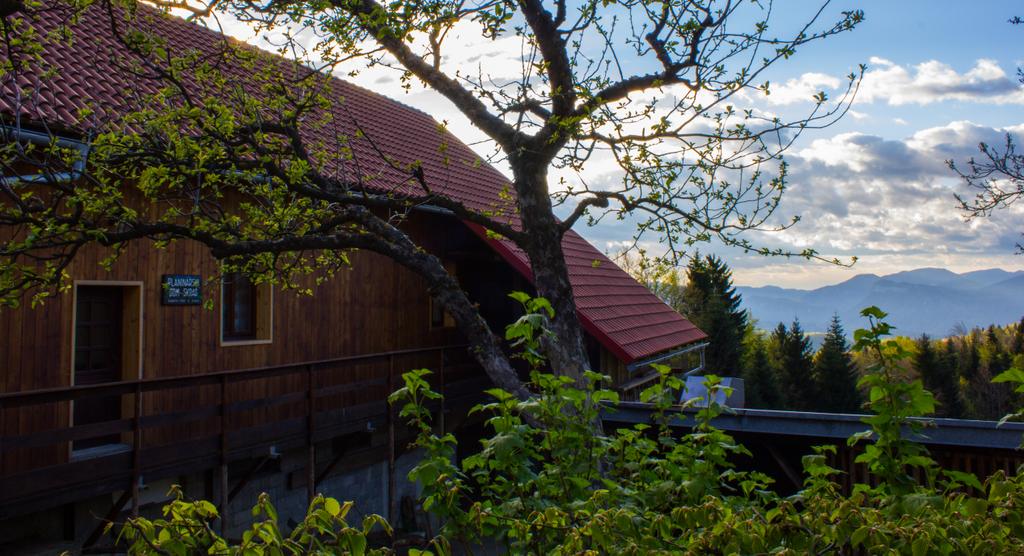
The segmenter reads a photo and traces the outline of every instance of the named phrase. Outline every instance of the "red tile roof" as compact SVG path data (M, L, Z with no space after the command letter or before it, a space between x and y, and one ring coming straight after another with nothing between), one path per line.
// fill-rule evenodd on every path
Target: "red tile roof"
M509 206L509 181L425 113L337 78L328 80L326 95L334 99L330 125L303 131L308 140L334 144L337 137L356 138L356 123L385 155L399 161L420 161L431 191L451 197L476 210L490 210ZM572 230L565 237L563 244L579 313L585 329L621 360L627 363L706 338L705 334L642 286ZM56 68L56 74L35 86L40 92L31 109L24 109L22 116L40 118L48 125L81 132L116 119L127 111L133 99L158 90L157 82L129 74L122 69L125 51L112 35L109 20L92 8L75 24L72 43L47 42L44 59ZM173 52L181 54L191 49L205 55L217 54L228 44L240 44L212 31L140 6L140 17L134 24L165 38ZM421 193L405 174L386 164L367 140L351 139L348 145L354 152L360 178L372 177L371 188L378 190ZM479 227L470 226L525 277L531 277L526 254L510 242L487 239ZM281 72L310 72L282 58L260 52L261 62ZM222 70L247 89L255 90L254 80L246 70L231 64L222 64ZM345 163L339 155L328 169L351 179L356 173L355 163ZM61 19L58 12L44 12L34 24L40 29L53 29ZM0 92L0 110L8 117L12 115L10 83L4 83ZM95 111L85 122L78 117L84 107Z
M562 241L579 316L583 327L620 360L628 364L671 349L707 338L706 334L658 298L575 232L570 230ZM531 277L527 254L511 242L487 239L483 228L471 226L482 237L504 258L527 278Z

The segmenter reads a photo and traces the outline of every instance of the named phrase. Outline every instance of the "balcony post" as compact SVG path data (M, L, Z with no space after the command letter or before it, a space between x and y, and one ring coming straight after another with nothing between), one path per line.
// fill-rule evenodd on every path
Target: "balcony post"
M142 435L141 430L142 394L141 383L136 382L134 394L134 407L132 424L133 428L132 439L133 454L132 458L133 462L131 491L132 501L132 517L138 517L139 513L139 493L141 473L141 463Z
M314 383L313 364L306 365L307 383L307 459L307 505L311 504L316 494L316 455L314 438L315 414L315 390Z
M395 478L396 456L395 419L393 408L387 399L395 389L394 366L394 355L389 355L388 360L387 395L385 398L387 421L388 435L388 460L387 471L388 475L387 498L387 517L389 522L393 525L395 524Z
M219 475L220 491L220 505L221 523L220 532L222 536L226 536L229 529L229 489L227 429L227 380L225 375L220 376L220 404L219 408L220 434L220 471Z

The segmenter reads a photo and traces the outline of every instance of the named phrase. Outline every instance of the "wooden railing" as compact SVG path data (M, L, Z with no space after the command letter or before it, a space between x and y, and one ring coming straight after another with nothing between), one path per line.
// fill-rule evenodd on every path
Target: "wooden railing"
M123 491L121 506L131 500L133 514L138 512L140 478L149 480L219 469L219 503L223 509L229 502L228 462L267 454L269 450L307 449L307 496L312 498L317 483L316 444L354 432L387 428L389 439L389 463L393 471L396 447L394 413L386 404L386 395L400 383L400 374L413 366L432 368L434 386L450 400L478 394L487 380L469 358L464 346L445 346L385 352L259 368L0 394L0 465L0 519L60 505L102 494ZM71 403L90 397L117 398L122 406L122 419L71 426ZM47 415L50 426L13 434L6 421L30 415ZM72 452L73 442L113 436L121 441L105 448ZM369 377L350 381L355 367ZM176 392L179 403L170 403Z

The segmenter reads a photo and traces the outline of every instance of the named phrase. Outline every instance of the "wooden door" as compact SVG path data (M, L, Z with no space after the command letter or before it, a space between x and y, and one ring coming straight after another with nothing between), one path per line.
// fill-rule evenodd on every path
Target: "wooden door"
M77 293L75 325L74 385L89 385L120 381L123 377L122 354L123 330L123 291L121 287L103 286L78 286ZM92 396L74 401L74 426L121 419L121 404L119 396L110 396ZM119 442L117 434L75 441L73 446L75 450Z

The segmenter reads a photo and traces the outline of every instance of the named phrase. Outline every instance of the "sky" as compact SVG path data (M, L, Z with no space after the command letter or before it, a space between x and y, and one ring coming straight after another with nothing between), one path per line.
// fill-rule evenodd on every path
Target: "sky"
M1015 243L1024 242L1024 202L984 219L965 220L952 195L966 190L946 166L945 160L966 161L983 141L998 144L1007 133L1024 136L1024 89L1017 80L1016 67L1024 65L1024 25L1012 26L1007 19L1024 13L1019 2L888 1L832 2L826 15L862 8L867 18L856 30L809 45L771 71L772 95L750 95L747 105L765 113L800 114L811 107L811 95L820 90L838 95L845 76L862 64L868 67L851 111L833 127L804 133L785 155L790 168L789 184L777 214L779 218L800 217L800 223L781 233L754 233L749 238L757 244L793 250L812 248L827 257L858 261L850 268L820 262L749 255L712 243L699 247L703 253L718 253L733 269L736 284L810 288L836 283L862 273L885 274L922 267L942 267L958 272L989 268L1024 271L1024 256L1015 255ZM392 71L370 70L346 78L427 112L484 155L491 153L485 138L443 97L418 85L406 90ZM451 38L446 67L501 75L517 71L521 54L519 41L511 36L488 42L469 28ZM604 251L615 252L634 232L629 221L588 227L581 222L575 229ZM775 20L781 27L804 20L814 2L777 1ZM264 47L267 36L257 36L243 26L221 20L227 33ZM610 161L597 159L588 168L590 180L615 170ZM659 250L657 243L648 243L651 253Z

